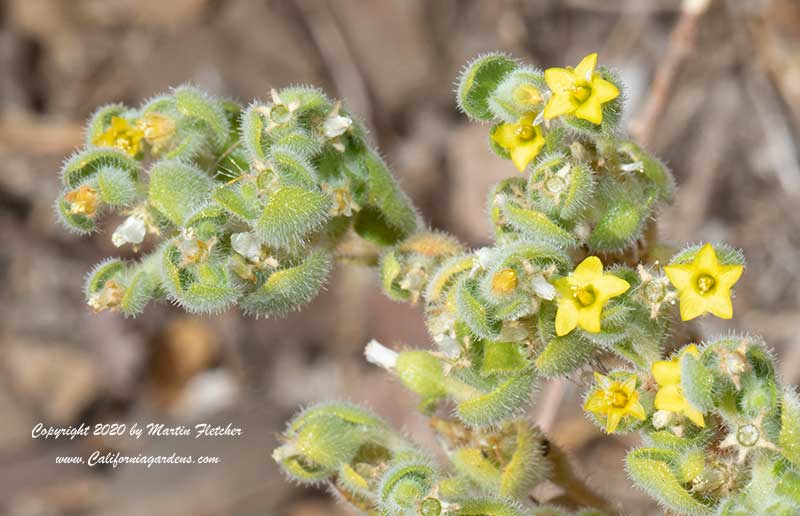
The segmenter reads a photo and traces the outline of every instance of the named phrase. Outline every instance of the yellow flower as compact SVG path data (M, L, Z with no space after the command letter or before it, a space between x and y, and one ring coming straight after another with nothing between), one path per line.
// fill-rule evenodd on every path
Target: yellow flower
M99 196L96 189L88 185L83 185L77 189L67 193L64 198L69 205L69 213L84 215L91 218L95 215L99 201Z
M664 270L671 283L675 286L679 293L681 319L687 321L709 312L723 319L730 319L733 314L730 289L739 280L744 268L740 265L720 265L715 250L710 244L706 244L697 254L691 263L665 266Z
M699 349L693 344L685 347L679 355L670 360L655 362L652 367L652 374L659 387L654 403L656 409L686 415L696 426L705 427L703 413L695 407L684 397L681 385L680 358L686 353L699 357Z
M540 126L533 126L534 114L522 116L517 123L505 123L499 126L492 136L492 140L509 153L513 162L520 172L524 171L530 162L538 155L545 143Z
M591 333L597 333L601 331L600 319L602 310L608 300L622 294L628 290L631 285L626 281L611 274L603 274L603 264L597 256L590 256L581 262L569 276L557 279L554 284L560 295L558 301L558 308L556 316L556 335L561 336L566 335L578 326Z
M144 133L141 129L133 127L126 119L119 117L112 117L111 124L107 130L93 139L93 144L99 146L115 147L125 152L131 156L135 156L141 150L141 141L144 137Z
M598 415L607 417L606 426L606 431L609 435L614 432L622 419L629 415L641 420L646 420L645 410L639 401L639 394L635 389L637 381L637 375L632 375L622 382L613 379L595 372L594 376L598 387L589 397L584 404L584 409Z
M550 68L545 71L545 80L552 93L544 109L544 118L548 120L562 115L573 114L578 118L597 124L602 123L602 105L618 97L620 93L616 86L602 77L595 69L597 61L597 54L593 53L583 58L576 68Z
M176 125L173 119L158 113L152 112L146 114L136 122L136 129L141 132L145 140L152 147L152 151L157 154L168 144L174 134L176 129Z

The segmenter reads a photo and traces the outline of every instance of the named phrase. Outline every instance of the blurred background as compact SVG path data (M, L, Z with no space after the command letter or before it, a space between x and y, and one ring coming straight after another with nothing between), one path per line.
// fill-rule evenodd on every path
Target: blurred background
M662 236L677 243L722 239L744 250L749 264L735 297L736 318L728 325L704 319L704 332L759 332L777 352L786 382L800 382L800 148L800 2L793 0L573 0L485 1L465 0L0 0L0 487L0 515L271 515L304 516L351 514L322 491L287 484L268 456L284 423L299 406L327 398L364 402L433 452L436 448L425 419L414 411L416 401L394 381L362 359L362 347L371 337L393 346L429 346L419 309L390 302L380 294L373 271L356 267L339 267L326 292L302 312L283 319L254 321L233 311L214 318L189 317L168 304L152 305L135 321L113 314L92 315L82 301L83 274L102 257L118 254L106 233L78 239L56 226L51 205L57 193L59 163L81 143L84 119L100 104L118 101L136 105L156 93L186 81L245 103L277 86L310 82L345 100L365 121L394 171L433 228L448 230L473 247L490 242L483 202L490 183L515 173L512 165L489 154L485 126L470 123L454 108L453 82L465 61L481 52L500 49L541 67L575 64L585 54L598 50L602 62L617 67L628 86L630 132L672 166L681 187L676 203L663 214ZM636 515L660 514L655 505L626 481L621 459L637 437L606 438L581 415L575 383L554 382L544 385L530 414L568 451L589 483ZM233 423L245 431L241 439L133 439L32 440L31 428L39 421L54 425L102 422ZM219 465L93 468L55 464L55 455L87 455L96 449L130 453L220 455Z

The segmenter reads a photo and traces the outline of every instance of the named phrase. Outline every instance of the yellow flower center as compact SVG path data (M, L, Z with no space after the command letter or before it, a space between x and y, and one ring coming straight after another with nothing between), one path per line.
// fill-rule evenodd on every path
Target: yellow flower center
M627 405L628 401L628 397L623 391L616 390L611 393L611 397L610 401L612 406L615 408L623 408Z
M516 129L515 134L520 140L527 141L532 139L535 135L534 128L530 125L521 125Z
M590 306L595 303L597 297L594 289L591 285L586 287L582 287L577 289L574 294L575 298L581 306L586 307Z
M492 278L492 291L498 295L505 295L509 294L515 290L518 284L518 281L516 273L513 269L508 268L497 272Z
M576 85L573 89L572 94L579 102L584 102L590 97L592 92L591 88L587 85Z
M700 293L704 295L710 293L715 288L716 284L716 279L708 273L703 273L697 276L696 282L697 288Z

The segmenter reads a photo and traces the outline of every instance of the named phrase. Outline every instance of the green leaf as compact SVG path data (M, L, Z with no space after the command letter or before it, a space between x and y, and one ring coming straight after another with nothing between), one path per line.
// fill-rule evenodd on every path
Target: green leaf
M330 219L331 198L323 192L310 190L296 186L285 186L271 193L263 210L254 227L255 233L267 244L275 247L290 248L303 243L306 236L313 231L323 226Z
M521 208L515 205L511 202L505 202L502 207L502 211L508 223L527 237L534 241L538 240L553 244L563 248L567 248L575 246L577 242L573 235L564 229L542 212Z
M103 202L111 206L128 206L132 204L136 197L137 193L137 189L135 181L131 179L131 175L127 172L118 168L104 166L98 170L97 178L98 191Z
M150 170L149 197L150 204L163 214L176 226L182 227L186 220L190 216L208 200L211 188L211 180L203 171L185 162L170 160L156 163Z
M255 291L245 296L239 304L244 313L260 316L280 315L299 308L309 302L319 293L327 279L331 268L331 256L326 252L319 250L315 250L300 264L273 272Z
M626 468L631 478L638 486L672 510L681 513L697 516L710 514L710 509L692 496L679 482L672 468L671 463L677 460L677 453L669 451L651 448L641 448L630 451L626 458Z
M540 373L547 378L551 378L569 374L588 362L594 354L596 347L578 337L575 331L564 336L552 338L542 350L536 359L535 364Z
M781 427L778 439L778 445L782 455L792 462L795 466L800 467L800 400L792 387L785 387L783 395L783 400L781 410Z
M529 367L529 363L520 347L520 345L514 342L499 342L489 341L484 344L484 353L481 368L481 374L509 373L516 372Z
M609 252L622 250L636 241L641 235L646 221L650 214L651 202L639 203L626 200L620 200L610 206L600 219L591 234L589 244L593 250Z
M173 93L178 111L183 115L199 121L204 128L211 132L213 139L217 145L223 145L229 138L230 126L224 110L220 105L199 89L189 86L182 86L175 89Z
M517 63L512 59L499 53L491 53L472 60L461 72L458 82L457 93L457 100L460 109L469 116L478 120L490 120L493 116L489 103L490 96L504 78L517 67Z

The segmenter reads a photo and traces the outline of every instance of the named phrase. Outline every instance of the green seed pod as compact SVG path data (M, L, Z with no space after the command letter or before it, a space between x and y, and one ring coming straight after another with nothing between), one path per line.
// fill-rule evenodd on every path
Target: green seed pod
M452 286L456 283L458 278L465 273L470 271L474 263L474 256L455 256L443 262L431 277L427 284L424 296L428 303L435 303L443 300Z
M551 154L540 158L535 166L527 188L536 208L552 216L562 220L575 220L589 204L594 192L594 182L591 171L586 165L573 162L561 154Z
M489 104L489 97L505 77L517 67L517 63L512 59L504 55L496 53L491 53L477 57L469 62L461 71L457 84L457 100L459 109L470 117L477 120L490 120L493 114Z
M225 310L238 300L241 294L240 290L234 283L227 268L220 264L211 262L202 262L195 265L184 266L184 258L181 251L176 244L170 243L164 249L162 261L164 284L169 299L188 312L206 314L219 313Z
M379 220L383 222L402 238L412 234L417 227L417 215L405 194L399 189L388 168L378 155L373 152L368 152L361 156L360 163L367 185L367 196L366 203L368 207L379 212L381 216ZM367 211L362 209L356 222L357 229L362 215Z
M230 125L225 111L221 105L199 89L189 86L180 86L173 91L176 109L184 116L194 120L210 133L212 141L218 146L222 146L228 141L230 132Z
M119 103L115 103L99 107L91 116L87 125L85 133L85 143L86 147L90 147L94 145L94 141L105 132L110 125L113 117L121 117L127 110L126 105Z
M682 390L685 397L696 407L705 412L710 411L714 405L714 394L715 374L702 363L700 359L695 357L689 353L685 353L680 359L681 381Z
M115 207L131 205L135 199L137 194L137 187L135 182L129 173L118 168L110 167L101 167L97 173L97 182L98 190L101 199L104 203Z
M461 420L469 426L477 428L493 425L522 411L530 402L537 375L530 370L510 375L499 375L489 378L482 378L478 375L470 373L465 369L452 373L472 388L465 393L469 395L464 399L464 390L454 392L456 389L447 389L455 397L460 400L456 408L456 413Z
M205 173L192 165L178 161L160 161L149 170L149 203L178 227L183 227L185 220L208 201L211 190L211 181Z
M542 72L534 68L522 66L508 73L489 96L487 104L493 118L502 120L511 123L515 122L525 114L542 109L544 105L544 98L543 94L547 89Z
M446 396L444 372L440 360L426 351L407 351L399 354L395 367L396 373L405 387L419 395L425 400L435 401Z
M457 509L448 512L448 516L530 516L524 507L516 502L492 499L469 499L471 500L459 501Z
M380 272L381 280L385 294L394 300L404 302L410 299L411 293L399 286L397 281L403 270L399 260L394 252L387 252L382 255L380 261Z
M388 469L382 476L379 489L379 509L388 516L418 516L422 508L423 501L427 500L438 479L438 474L432 467L424 463L414 462L400 462ZM426 506L431 506L432 502L428 502Z
M501 207L503 216L507 223L532 241L541 241L552 244L561 248L571 248L577 244L577 240L571 233L540 211L518 207L512 201L507 201Z
M61 170L62 183L69 188L76 188L95 175L100 168L109 167L117 168L129 173L132 180L136 180L139 168L138 162L131 158L124 152L120 150L106 147L89 149L76 153L66 160Z
M321 90L312 86L303 85L284 88L279 90L278 94L282 101L289 104L296 104L298 111L309 117L313 115L321 116L329 112L332 108L331 102Z
M610 205L595 226L589 238L589 244L592 250L604 252L615 252L623 250L638 240L642 235L646 223L651 214L653 199L649 199L644 202L639 202L626 197L622 197Z
M676 512L693 515L704 515L709 513L710 509L707 505L696 499L680 482L676 476L674 466L678 459L678 454L673 451L651 448L639 448L629 452L626 457L626 469L630 477L639 487L652 496L665 506Z
M286 149L299 156L307 160L314 159L322 150L322 145L317 138L316 138L307 131L299 127L295 127L290 131L277 131L272 135L273 141L273 148L280 147ZM274 162L275 158L273 156L273 166L275 166Z
M564 336L551 338L535 359L536 369L546 378L554 378L571 374L584 365L592 358L597 350L596 346L580 338L578 332L572 332Z
M152 271L144 270L138 270L132 272L123 296L120 302L120 310L128 317L134 317L140 314L148 303L153 299L161 283L160 277Z
M312 232L323 226L330 219L331 197L324 193L295 186L285 186L271 193L261 214L254 227L255 232L266 244L277 247L290 249L303 243L306 237Z
M271 141L267 135L266 130L267 124L264 113L266 108L264 104L257 102L252 102L245 110L242 116L240 130L241 132L240 139L246 151L248 158L255 163L265 164L267 160L267 155Z
M618 146L620 153L626 154L629 158L628 162L632 164L636 163L640 164L638 171L646 177L656 188L659 200L665 202L671 202L673 198L675 189L675 181L673 176L665 164L645 151L635 143L631 141L621 141Z
M474 281L466 279L460 282L456 288L456 294L455 298L457 311L459 320L463 321L474 335L480 338L494 340L498 338L500 334L501 326L500 320L496 319L490 307L484 302L479 299L476 294L477 286Z
M312 300L321 290L328 278L332 265L331 255L322 250L316 250L311 252L306 259L297 265L277 270L268 276L265 281L241 299L240 306L243 312L249 315L261 316L280 315L300 308Z
M483 348L483 357L480 370L482 375L503 374L515 373L530 367L530 364L520 345L514 342L485 342Z
M357 427L341 419L331 416L319 415L299 426L288 436L289 442L276 450L273 456L284 468L287 473L300 482L313 482L325 479L336 472L341 464L350 462L363 443L363 439Z

